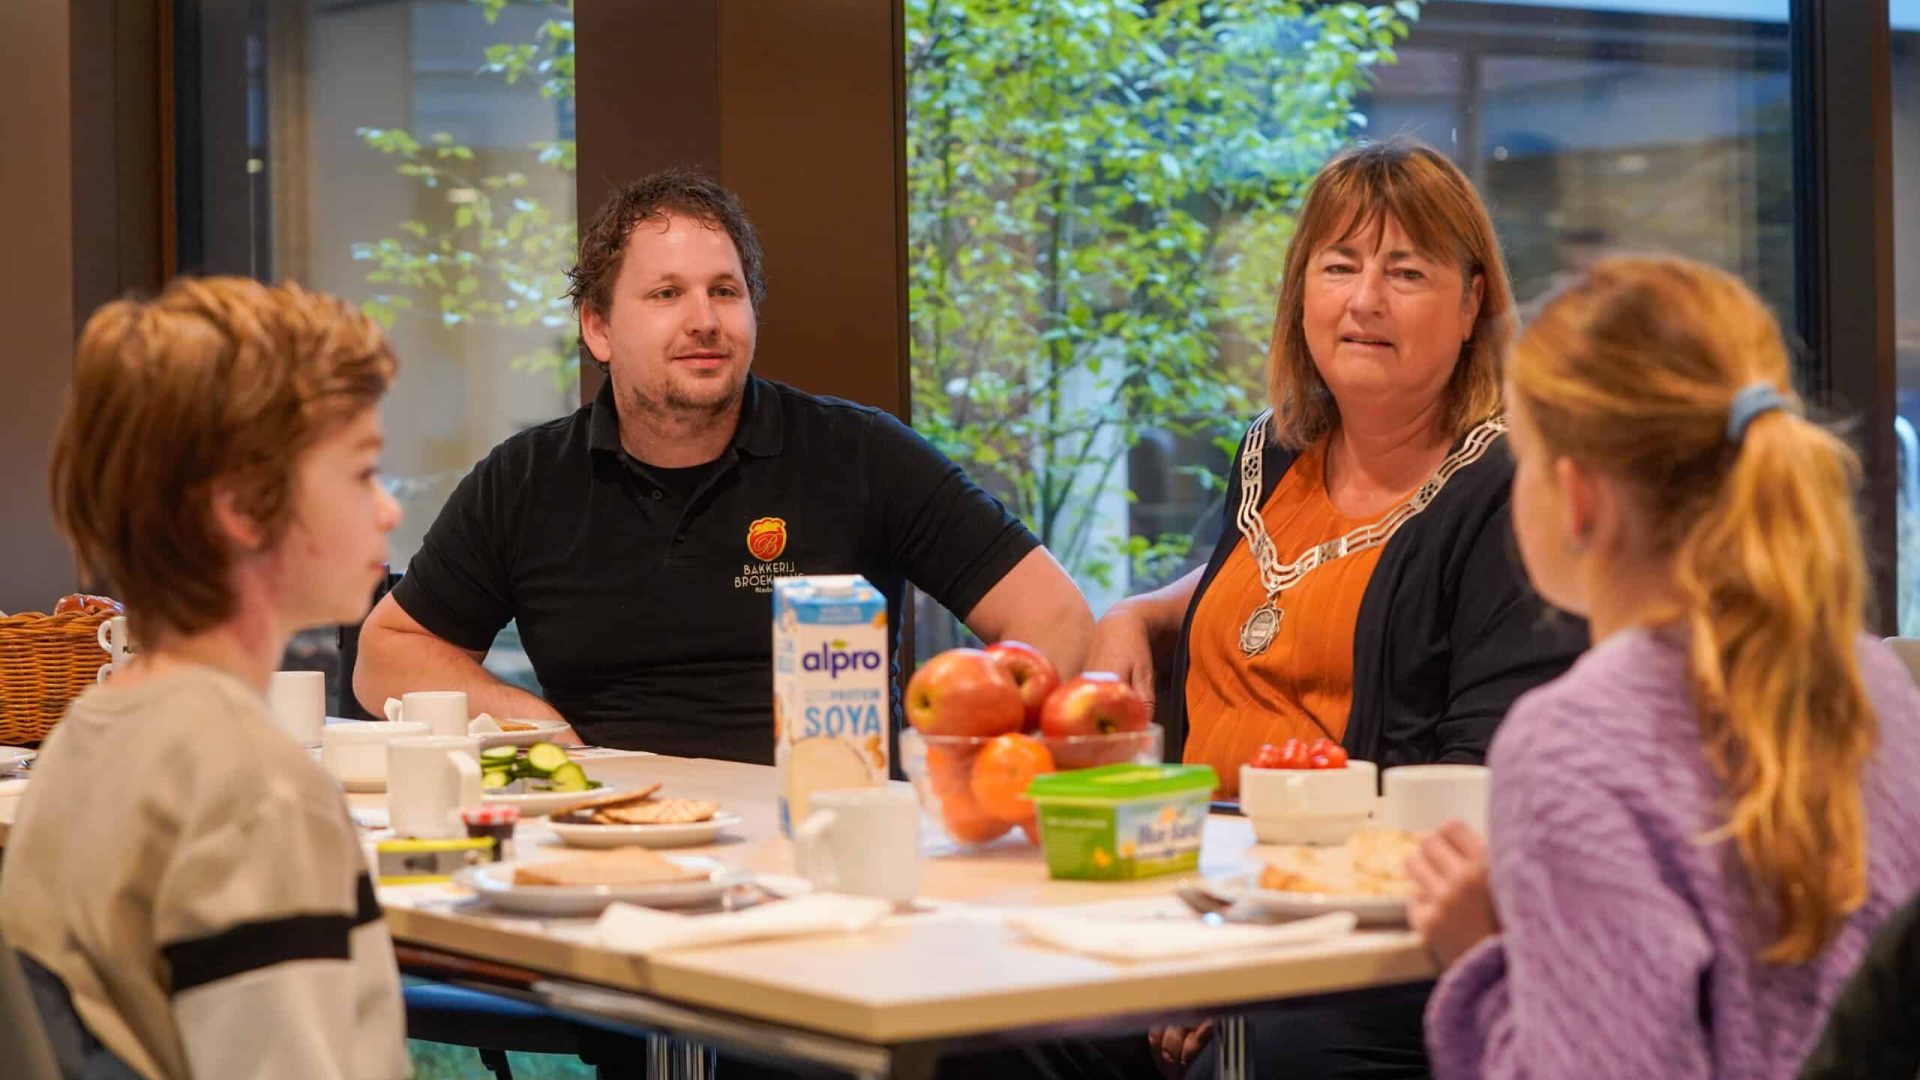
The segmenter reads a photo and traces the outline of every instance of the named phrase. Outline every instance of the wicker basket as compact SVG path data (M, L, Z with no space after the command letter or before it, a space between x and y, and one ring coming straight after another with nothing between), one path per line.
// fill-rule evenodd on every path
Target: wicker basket
M37 745L62 716L69 703L97 681L99 669L112 658L98 644L98 629L112 614L101 612L77 612L53 615L26 613L0 618L0 745Z

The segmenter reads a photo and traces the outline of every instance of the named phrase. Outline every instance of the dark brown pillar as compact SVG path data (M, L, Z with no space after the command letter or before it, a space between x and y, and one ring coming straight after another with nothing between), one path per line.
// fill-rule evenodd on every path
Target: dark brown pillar
M756 371L809 390L885 407L905 419L908 407L904 224L903 29L895 0L576 0L580 214L589 217L616 184L669 165L701 166L740 195L760 233L767 260L769 296L761 315ZM584 393L597 390L597 374L588 369Z
M160 20L155 4L141 0L48 0L0 5L0 145L6 148L0 175L0 320L8 335L0 354L0 385L6 388L0 418L0 611L46 610L77 582L72 559L52 527L45 488L49 440L70 381L72 348L79 325L94 307L130 289L154 287L160 280L158 44Z

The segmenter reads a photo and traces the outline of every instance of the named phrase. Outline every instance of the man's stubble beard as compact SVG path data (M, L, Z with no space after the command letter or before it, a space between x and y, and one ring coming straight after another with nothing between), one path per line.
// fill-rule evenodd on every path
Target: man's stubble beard
M666 379L656 395L640 387L615 387L617 396L638 415L659 423L702 427L727 415L742 401L747 375L744 371L737 380L732 380L717 398L703 400L682 393L671 378Z

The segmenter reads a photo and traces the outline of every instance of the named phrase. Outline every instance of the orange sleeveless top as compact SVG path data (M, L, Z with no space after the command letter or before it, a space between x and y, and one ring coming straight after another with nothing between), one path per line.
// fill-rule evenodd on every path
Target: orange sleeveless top
M1269 648L1249 659L1238 645L1242 626L1267 595L1245 539L1240 540L1204 590L1192 620L1188 642L1189 665L1185 687L1188 721L1184 761L1212 765L1220 777L1222 796L1238 795L1238 770L1261 744L1325 737L1338 741L1343 735L1352 698L1354 633L1361 600L1385 545L1349 555L1316 568L1278 597L1282 618ZM1325 439L1304 450L1279 481L1260 513L1283 566L1318 544L1336 538L1367 522L1343 515L1332 505L1324 483Z

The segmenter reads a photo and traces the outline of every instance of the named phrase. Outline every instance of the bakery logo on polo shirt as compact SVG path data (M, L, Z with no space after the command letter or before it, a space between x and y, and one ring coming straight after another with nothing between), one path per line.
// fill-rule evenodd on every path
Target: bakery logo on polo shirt
M775 517L763 517L752 521L747 530L747 546L750 553L762 562L770 562L775 559L784 551L787 541L787 527L784 519Z
M797 565L791 561L775 561L786 549L788 537L787 525L783 518L763 517L750 522L746 535L746 543L749 553L760 562L743 564L734 584L735 589L751 588L758 593L771 593L774 578L800 574Z

